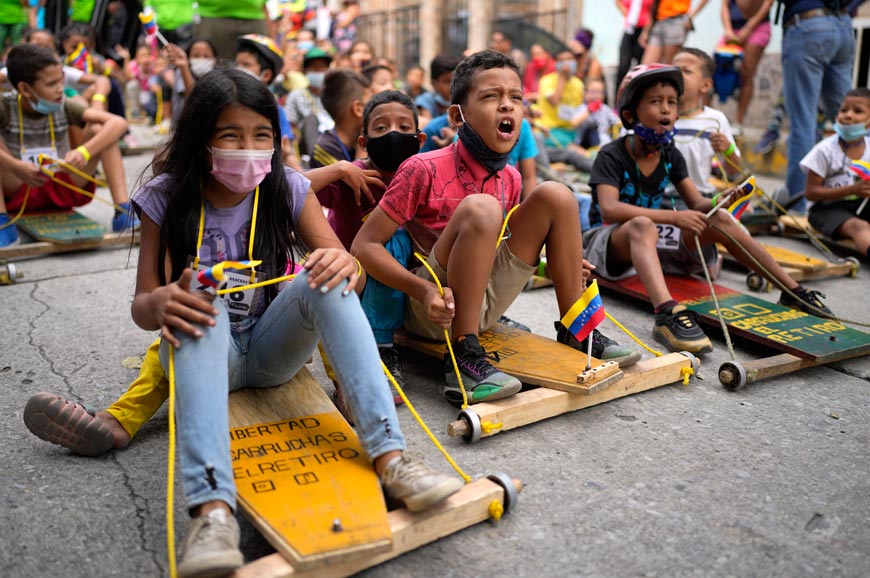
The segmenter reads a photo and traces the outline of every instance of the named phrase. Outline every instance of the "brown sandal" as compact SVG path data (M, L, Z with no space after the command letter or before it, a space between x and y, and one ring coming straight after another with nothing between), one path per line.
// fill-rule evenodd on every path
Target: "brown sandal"
M24 422L28 429L39 438L66 448L76 454L84 456L99 456L111 449L114 444L113 436L108 426L91 411L83 405L74 403L54 394L41 392L34 395L28 400L24 412Z

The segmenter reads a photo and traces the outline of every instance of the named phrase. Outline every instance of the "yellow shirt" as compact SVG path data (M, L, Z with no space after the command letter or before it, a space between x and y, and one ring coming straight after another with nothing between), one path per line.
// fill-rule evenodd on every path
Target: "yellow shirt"
M558 103L555 107L547 100L548 96L555 93L558 81L559 73L555 72L544 75L539 81L539 91L538 106L542 114L537 123L547 129L559 128L572 129L571 120L575 114L577 108L583 104L584 94L584 85L581 80L573 76L566 82Z

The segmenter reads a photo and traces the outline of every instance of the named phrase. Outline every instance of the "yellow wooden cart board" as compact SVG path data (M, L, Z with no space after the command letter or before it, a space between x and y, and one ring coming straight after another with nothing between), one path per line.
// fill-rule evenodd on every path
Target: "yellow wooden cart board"
M241 390L230 394L230 429L232 462L240 509L270 542L295 568L308 570L345 561L357 556L370 556L391 549L392 539L385 502L378 479L356 435L309 372L304 367L292 380L278 387Z
M584 353L550 339L521 330L510 328L502 324L496 324L493 328L479 334L480 344L486 352L491 363L500 370L519 379L525 383L573 393L590 394L618 380L622 375L621 371L602 374L601 379L593 379L584 383L578 380L578 375L584 372L588 359ZM437 342L422 339L400 330L395 337L398 344L431 356L441 357L447 349L444 341ZM602 361L592 358L591 365L593 370L603 365Z

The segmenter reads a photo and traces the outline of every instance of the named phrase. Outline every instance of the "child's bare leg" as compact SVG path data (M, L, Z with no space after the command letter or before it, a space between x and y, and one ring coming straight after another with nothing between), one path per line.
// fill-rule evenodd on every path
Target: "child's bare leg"
M579 298L583 291L582 274L582 245L579 215L575 198L567 186L554 182L546 182L536 186L512 216L508 224L510 238L505 241L513 254L531 266L538 264L543 244L547 245L547 263L555 286L560 315L564 315Z
M102 162L108 186L113 200L116 205L120 205L129 203L129 199L121 151L117 143L113 143L112 145L102 151L99 158Z
M496 241L502 222L502 207L496 199L487 195L471 195L461 202L433 248L438 261L448 272L449 283L454 295L456 311L452 327L454 337L471 334L477 335L480 322L480 312L495 257Z
M707 221L711 226L707 228L701 236L701 242L707 244L717 242L722 243L735 258L744 265L754 270L761 275L771 281L777 281L790 290L797 288L799 284L790 277L767 251L756 241L724 211L719 210ZM745 256L747 252L770 273L768 274L763 272L754 264L752 260ZM728 235L722 234L718 229L724 231Z
M609 258L618 262L629 263L633 265L649 295L650 300L655 308L673 299L667 287L656 247L658 236L657 229L654 222L646 217L634 217L615 229L611 235L608 254Z
M870 248L870 223L859 218L855 217L847 220L838 228L837 233L842 236L851 239L856 245L856 249L861 253L867 255Z

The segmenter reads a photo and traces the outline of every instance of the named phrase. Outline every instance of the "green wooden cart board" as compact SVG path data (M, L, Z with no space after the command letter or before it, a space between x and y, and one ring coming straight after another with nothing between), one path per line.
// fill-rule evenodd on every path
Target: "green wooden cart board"
M15 224L28 235L36 240L62 244L71 244L86 240L100 239L105 235L106 231L102 225L74 211L23 214Z
M870 334L853 329L835 321L821 318L724 287L714 284L721 311L731 334L798 357L824 363L870 354ZM666 276L666 281L674 299L699 314L703 322L718 329L720 325L707 283L704 279L692 277ZM649 301L645 288L636 275L618 282L607 281L599 278L599 283L602 287L633 297Z

